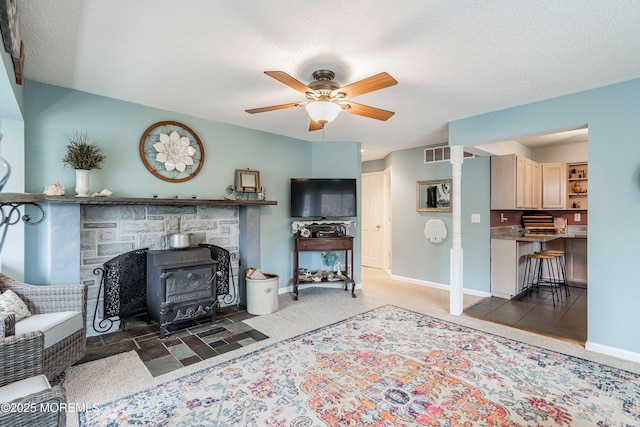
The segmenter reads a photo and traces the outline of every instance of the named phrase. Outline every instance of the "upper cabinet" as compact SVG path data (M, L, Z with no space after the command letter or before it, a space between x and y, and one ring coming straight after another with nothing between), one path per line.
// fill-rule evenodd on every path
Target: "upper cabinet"
M566 197L566 165L563 163L544 163L542 166L542 209L565 209Z
M588 162L581 162L579 163L568 163L566 166L566 190L567 188L566 208L574 210L588 210Z
M491 209L539 209L541 200L540 195L540 182L541 170L539 164L531 160L521 156L511 155L495 156L491 157Z

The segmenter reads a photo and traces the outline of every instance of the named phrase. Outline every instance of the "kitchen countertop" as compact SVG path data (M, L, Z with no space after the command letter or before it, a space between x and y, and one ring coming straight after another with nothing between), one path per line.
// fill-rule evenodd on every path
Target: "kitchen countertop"
M491 238L494 239L510 240L534 242L542 242L542 243L561 238L587 238L587 226L568 226L566 233L545 234L541 233L524 233L522 228L517 226L507 226L505 227L497 227L491 228Z

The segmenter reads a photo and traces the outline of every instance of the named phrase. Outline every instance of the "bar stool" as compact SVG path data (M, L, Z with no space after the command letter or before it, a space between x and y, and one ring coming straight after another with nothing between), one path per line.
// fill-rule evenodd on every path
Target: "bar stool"
M545 250L541 252L553 256L555 262L557 274L558 281L558 285L565 289L565 296L570 296L570 292L565 268L565 264L564 251L556 250Z
M548 283L551 290L553 306L555 307L557 298L560 303L561 294L559 290L558 280L556 279L554 267L553 263L551 261L556 258L552 255L541 252L537 252L525 255L526 260L525 265L521 295L527 292L531 292L534 287L538 290L541 283L545 282ZM542 270L543 264L546 265L550 276L548 281L542 278Z

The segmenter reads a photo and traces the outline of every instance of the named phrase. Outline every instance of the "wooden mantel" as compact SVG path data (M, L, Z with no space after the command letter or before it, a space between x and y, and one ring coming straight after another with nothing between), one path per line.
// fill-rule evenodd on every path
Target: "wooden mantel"
M152 205L175 206L196 206L200 205L233 206L250 206L277 205L277 201L255 200L238 200L216 199L171 198L146 198L124 197L85 197L63 196L45 196L45 202L59 204L103 205Z

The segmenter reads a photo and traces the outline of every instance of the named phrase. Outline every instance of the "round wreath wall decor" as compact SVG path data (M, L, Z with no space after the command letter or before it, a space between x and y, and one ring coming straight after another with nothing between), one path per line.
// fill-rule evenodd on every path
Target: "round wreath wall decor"
M184 124L173 121L162 121L152 125L144 132L140 141L140 156L146 168L155 176L165 181L172 182L185 182L195 177L200 171L204 163L205 153L201 140L194 131Z

